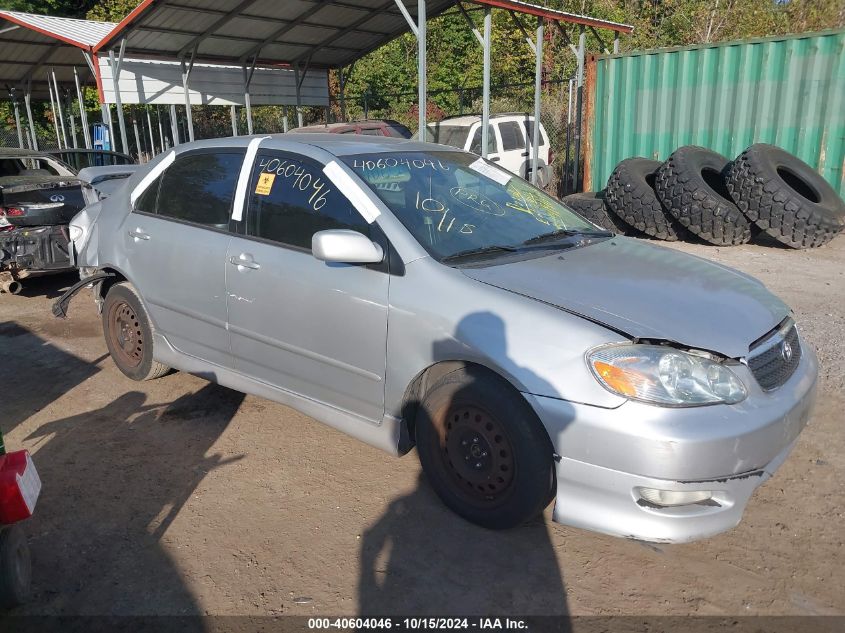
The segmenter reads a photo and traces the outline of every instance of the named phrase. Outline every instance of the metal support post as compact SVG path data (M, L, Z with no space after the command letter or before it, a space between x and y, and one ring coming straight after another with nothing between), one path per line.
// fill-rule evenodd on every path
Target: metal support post
M188 130L188 140L192 142L195 140L192 118L192 111L188 84L191 71L193 66L196 50L195 48L191 55L190 61L187 65L184 59L181 60L182 77L186 114L186 118Z
M584 67L585 63L586 43L586 35L583 25L580 30L577 61L578 62L576 79L577 87L576 110L576 120L574 133L575 137L574 167L573 174L573 191L579 191L579 186L581 151L581 138L583 99Z
M128 155L129 151L128 138L122 104L121 92L119 88L119 77L124 56L125 48L125 38L121 43L118 56L116 59L113 50L109 51L109 60L112 72L113 85L115 96L115 105L121 137L121 145L124 153ZM111 145L115 146L114 141Z
M58 124L58 116L56 110L56 106L49 75L48 73L47 82L49 95L50 99L53 123L54 130L56 137L58 149L63 149Z
M531 148L531 163L532 167L531 176L531 183L536 186L539 179L539 155L540 133L540 124L542 89L543 49L544 21L542 17L538 17L537 22L535 52L536 61L535 66L534 114L534 121L532 133Z
M38 145L31 105L31 79L27 84L26 92L24 94L24 101L31 138L31 145L33 150L38 150Z
M482 129L481 131L482 157L486 158L488 154L489 130L490 106L491 56L492 14L490 6L485 6L483 34L483 82L482 105Z
M170 104L170 112L171 132L174 146L180 144L180 138L178 128L178 124L177 113L175 104Z
M418 57L418 87L419 115L418 126L420 139L425 140L426 121L427 109L427 49L426 45L427 33L426 0L418 0L417 23Z
M74 77L78 103L80 112L80 124L83 130L83 136L86 148L91 150L91 138L87 115L79 79L76 67L74 67Z

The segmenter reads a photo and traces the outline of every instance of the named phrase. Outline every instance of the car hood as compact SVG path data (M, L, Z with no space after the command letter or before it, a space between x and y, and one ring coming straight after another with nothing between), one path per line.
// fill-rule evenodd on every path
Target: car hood
M556 306L637 338L660 339L737 358L747 354L752 343L777 326L790 312L789 308L754 278L719 264L635 239L616 237L584 247L558 251L543 257L477 268L461 268L463 274L475 280Z

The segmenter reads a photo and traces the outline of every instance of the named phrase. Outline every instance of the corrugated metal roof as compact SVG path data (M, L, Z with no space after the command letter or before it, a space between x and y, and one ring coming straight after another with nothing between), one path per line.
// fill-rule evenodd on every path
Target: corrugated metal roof
M268 64L310 62L311 67L337 67L347 65L367 52L407 31L408 27L394 0L257 0L226 1L214 0L181 0L178 5L152 0L145 0L96 48L115 47L126 38L126 55L183 58L196 49L196 60L223 63L245 63L258 54L258 63ZM428 16L438 15L455 4L455 0L427 0ZM411 14L416 15L416 0L404 0ZM350 34L358 35L350 44L346 37L342 44L337 41Z
M0 10L0 16L19 25L38 31L44 35L72 45L77 45L82 48L92 48L114 29L117 24L112 22L103 22L41 15L15 11Z
M93 82L93 77L82 53L88 51L115 27L115 23L83 20L48 16L12 11L0 10L0 86L14 87L23 90L30 79L33 98L40 99L48 97L46 84L48 73L55 72L58 83L72 87L74 80L73 71L76 67L83 84Z
M161 0L143 0L140 5L97 45L96 50L116 47L125 38L126 54L170 58L186 58L195 50L195 59L219 63L246 63L256 57L259 64L308 64L312 67L342 68L410 29L394 0L285 0L180 0L179 5ZM551 10L517 0L466 0L472 2L543 16L549 19L626 32L632 30L630 26L583 16ZM457 0L426 0L426 13L429 18L440 14L457 4ZM402 0L411 16L417 15L417 0Z

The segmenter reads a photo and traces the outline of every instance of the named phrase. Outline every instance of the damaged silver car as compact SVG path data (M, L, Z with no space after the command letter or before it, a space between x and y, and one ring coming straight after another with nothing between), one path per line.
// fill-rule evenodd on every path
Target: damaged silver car
M555 521L614 535L651 541L684 542L715 534L737 525L752 494L786 458L810 415L816 387L817 359L797 330L789 308L753 278L714 263L600 229L513 174L464 151L416 141L314 134L220 139L181 145L144 166L109 198L85 208L72 222L73 255L83 277L53 308L62 316L74 291L92 285L109 350L119 370L136 381L159 377L173 368L281 402L382 449L401 455L415 447L431 485L447 506L466 519L489 528L511 528L537 515L553 500Z

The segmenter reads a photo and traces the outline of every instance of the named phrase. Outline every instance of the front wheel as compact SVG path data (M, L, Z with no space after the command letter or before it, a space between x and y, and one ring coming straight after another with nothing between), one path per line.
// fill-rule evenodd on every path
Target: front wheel
M506 381L477 368L468 367L446 374L427 392L419 407L416 426L416 443L422 467L436 493L449 508L467 520L490 529L504 529L517 526L541 513L554 496L554 473L553 448L544 428L527 402Z
M129 378L138 381L150 380L164 375L169 371L168 367L154 360L153 355L153 331L151 322L134 287L127 283L117 283L110 288L105 299L102 316L102 320L104 335L109 352L118 369Z

